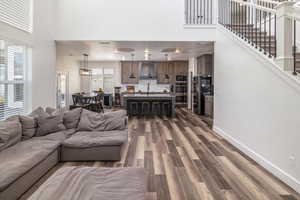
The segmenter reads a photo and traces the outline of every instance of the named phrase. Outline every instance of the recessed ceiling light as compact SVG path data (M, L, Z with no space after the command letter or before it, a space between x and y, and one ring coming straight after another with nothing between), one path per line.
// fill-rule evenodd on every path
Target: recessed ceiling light
M176 48L175 53L180 53L182 51L178 48Z
M149 49L147 47L144 52L145 53L149 53Z

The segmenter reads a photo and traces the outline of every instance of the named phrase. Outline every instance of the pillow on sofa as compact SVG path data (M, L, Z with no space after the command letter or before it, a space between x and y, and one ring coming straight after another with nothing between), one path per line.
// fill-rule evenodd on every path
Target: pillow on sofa
M1 151L11 146L12 146L21 141L22 133L22 126L20 122L18 117L13 117L4 121L0 121L0 151Z
M76 109L68 111L64 113L63 122L66 128L68 129L77 128L79 121L81 116L82 108L76 108Z
M64 108L60 109L50 108L52 107L47 107L46 110L47 113L51 115L55 115L61 113L63 113L63 124L67 130L68 129L77 128L80 118L82 110L82 108L78 108L71 110L67 110Z
M118 130L122 130L126 129L126 121L127 117L126 115L126 111L120 111L110 112L102 114L103 113L98 113L83 109L82 113L81 114L81 118L78 127L79 131L105 131Z
M68 110L65 108L58 108L46 107L45 112L49 115L54 115L62 113L64 113Z
M65 112L67 111L66 108L60 108L54 109L56 108L47 107L45 110L48 115L47 114L47 118L48 116L52 116L61 115L59 116L63 117ZM65 130L66 128L64 124L63 123L63 119L62 117L61 124L60 122L59 127L60 131Z
M45 135L66 129L64 125L63 124L63 112L59 113L55 113L54 115L52 115L47 114L47 116L42 116L37 118L37 129L35 137L36 136L45 136Z
M37 126L37 122L36 118L39 117L45 117L49 115L43 111L45 110L41 107L39 107L33 111L29 115L25 116L20 116L20 121L22 125L22 131L23 139L29 139L35 135Z

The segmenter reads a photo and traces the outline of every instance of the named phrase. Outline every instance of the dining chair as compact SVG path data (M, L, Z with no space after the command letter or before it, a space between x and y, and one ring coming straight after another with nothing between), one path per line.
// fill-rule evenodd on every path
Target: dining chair
M69 109L72 110L72 109L81 108L89 109L90 104L88 104L84 102L81 94L74 94L72 95L73 105L70 105Z
M104 114L104 109L103 104L104 94L103 92L99 92L94 98L94 99L93 103L90 104L91 108L92 111L97 112L103 112Z

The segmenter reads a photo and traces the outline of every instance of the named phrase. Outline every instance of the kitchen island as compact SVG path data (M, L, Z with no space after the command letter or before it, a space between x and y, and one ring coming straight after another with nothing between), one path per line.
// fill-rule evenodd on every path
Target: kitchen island
M134 93L136 94L127 94L123 95L124 106L129 116L138 115L165 115L170 117L174 117L175 115L175 96L171 94L167 93L155 94L140 94Z

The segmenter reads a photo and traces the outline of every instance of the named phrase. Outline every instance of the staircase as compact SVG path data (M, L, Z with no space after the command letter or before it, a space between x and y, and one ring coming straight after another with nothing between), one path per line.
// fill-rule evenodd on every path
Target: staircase
M266 32L265 31L261 31L260 28L255 27L255 25L251 24L241 24L239 25L235 24L229 25L231 24L228 24L224 27L226 27L233 32L239 36L247 42L270 57L276 57L276 38L274 35L270 35Z
M293 2L287 3L280 3L281 0L275 0L271 1L267 0L259 0L255 2L247 0L242 1L238 0L218 0L219 8L219 15L218 22L233 33L244 40L258 50L270 58L291 58L290 54L282 49L276 49L281 48L287 44L282 45L286 41L290 41L291 36L294 44L289 43L291 49L294 47L298 38L297 26L296 22L300 23L299 8ZM297 74L300 75L300 52L294 54L294 59L293 74ZM290 63L280 63L284 69L291 69ZM288 18L293 20L293 27L282 18ZM279 28L285 28L288 27L289 31L284 34L282 31L278 31ZM282 44L277 46L277 43Z

